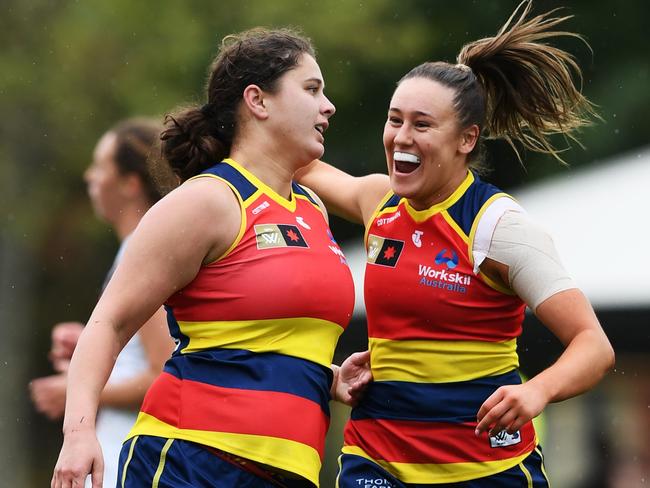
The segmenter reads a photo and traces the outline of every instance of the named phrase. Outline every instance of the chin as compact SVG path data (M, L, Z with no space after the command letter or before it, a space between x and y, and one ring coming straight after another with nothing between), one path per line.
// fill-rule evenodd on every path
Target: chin
M400 196L408 198L412 196L414 192L412 186L403 181L401 177L394 174L392 171L389 176L390 180L390 185L393 192Z

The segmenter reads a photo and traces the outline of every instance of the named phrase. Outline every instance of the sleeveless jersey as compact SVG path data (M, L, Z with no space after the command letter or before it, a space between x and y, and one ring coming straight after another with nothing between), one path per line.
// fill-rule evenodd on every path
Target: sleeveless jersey
M480 273L473 273L472 243L480 217L493 200L507 195L469 173L464 181L448 199L423 211L414 210L405 199L390 192L382 201L366 229L367 259L365 281L365 295L372 371L374 380L346 426L343 452L362 456L375 462L405 483L423 484L452 483L491 475L520 463L536 446L536 436L531 421L513 435L503 434L497 437L475 436L476 416L481 405L500 385L521 383L517 370L516 337L520 335L525 305L518 297Z
M201 268L195 279L166 302L169 326L177 347L161 375L150 388L130 437L141 434L182 439L209 446L304 477L317 485L329 419L330 388L332 379L331 363L336 343L351 317L354 301L352 277L344 256L334 239L319 206L303 188L293 182L291 200L284 199L233 160L227 159L198 176L216 178L228 184L239 200L242 211L240 232L230 249L216 261Z

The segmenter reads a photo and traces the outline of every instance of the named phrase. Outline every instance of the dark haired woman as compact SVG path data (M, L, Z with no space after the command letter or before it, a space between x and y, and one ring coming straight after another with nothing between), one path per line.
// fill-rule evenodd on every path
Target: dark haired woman
M151 209L135 232L121 264L89 320L70 367L63 447L54 473L53 487L69 487L92 471L94 486L100 486L101 457L93 429L98 395L110 371L114 356L147 316L164 302L176 349L147 394L136 423L122 449L120 486L226 487L317 486L329 416L328 405L331 395L351 403L355 385L367 372L365 354L357 355L340 369L330 367L335 345L351 315L354 297L351 274L328 227L324 212L310 192L291 181L295 171L323 154L324 132L335 109L324 94L324 82L310 42L288 30L254 30L226 38L212 67L205 105L169 116L163 136L163 154L184 183Z
M542 15L526 20L531 4L525 1L496 36L467 44L458 57L458 64L435 62L419 65L400 80L391 100L383 137L389 174L355 178L318 161L306 168L300 180L315 190L333 212L366 226L367 257L365 295L373 381L347 423L338 487L381 486L416 488L425 486L494 487L548 486L538 442L531 420L548 404L578 395L595 385L613 364L614 353L589 303L563 269L549 236L528 219L522 208L506 194L479 179L472 167L476 161L481 135L519 142L529 149L557 155L548 138L551 133L570 135L594 114L590 103L575 89L570 70L580 71L568 53L541 42L556 35L576 35L551 30L565 19ZM556 363L522 385L518 372L516 346L526 304L567 347Z
M160 122L146 118L132 118L120 122L107 131L96 144L91 163L84 174L89 196L97 216L112 226L121 243L113 265L105 281L109 279L126 246L129 237L146 211L162 197L158 188L154 183L149 170L149 157L162 129ZM122 443L133 424L147 389L160 372L173 347L166 324L164 311L161 307L130 340L118 356L110 378L100 396L100 406L96 428L97 435L105 459L104 486L115 486L117 479L118 458ZM66 395L67 371L71 356L84 326L78 322L61 322L52 329L52 347L49 355L57 374L35 379L30 384L31 395L37 410L52 419L63 417Z

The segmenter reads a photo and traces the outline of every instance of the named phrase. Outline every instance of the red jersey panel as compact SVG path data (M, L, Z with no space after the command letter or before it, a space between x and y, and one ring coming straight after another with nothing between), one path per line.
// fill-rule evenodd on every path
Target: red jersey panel
M317 485L329 417L329 390L332 378L331 363L337 339L349 322L354 304L354 290L350 271L318 205L302 187L294 183L290 200L283 199L234 160L225 160L198 176L218 179L228 184L241 202L242 222L238 237L225 255L201 269L193 281L167 300L168 324L178 346L163 373L150 388L131 436L141 434L184 439L213 447L302 476Z
M501 439L475 436L476 415L481 405L500 385L521 383L517 372L516 338L520 335L525 305L517 296L473 272L472 239L482 211L496 198L505 195L469 173L463 183L447 200L422 211L413 210L406 199L390 193L382 202L366 230L367 261L365 279L365 295L372 371L375 379L346 427L344 453L359 455L375 461L405 483L451 483L487 476L512 467L534 449L537 440L531 423L513 435Z

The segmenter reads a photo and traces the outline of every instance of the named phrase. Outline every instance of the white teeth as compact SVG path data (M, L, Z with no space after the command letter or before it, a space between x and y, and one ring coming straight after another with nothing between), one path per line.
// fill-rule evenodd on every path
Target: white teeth
M315 128L318 132L322 134L324 133L324 129L323 126L319 125L316 125Z
M393 156L395 161L407 162L417 164L421 163L420 162L420 158L417 156L413 154L401 152L394 152L394 156Z

